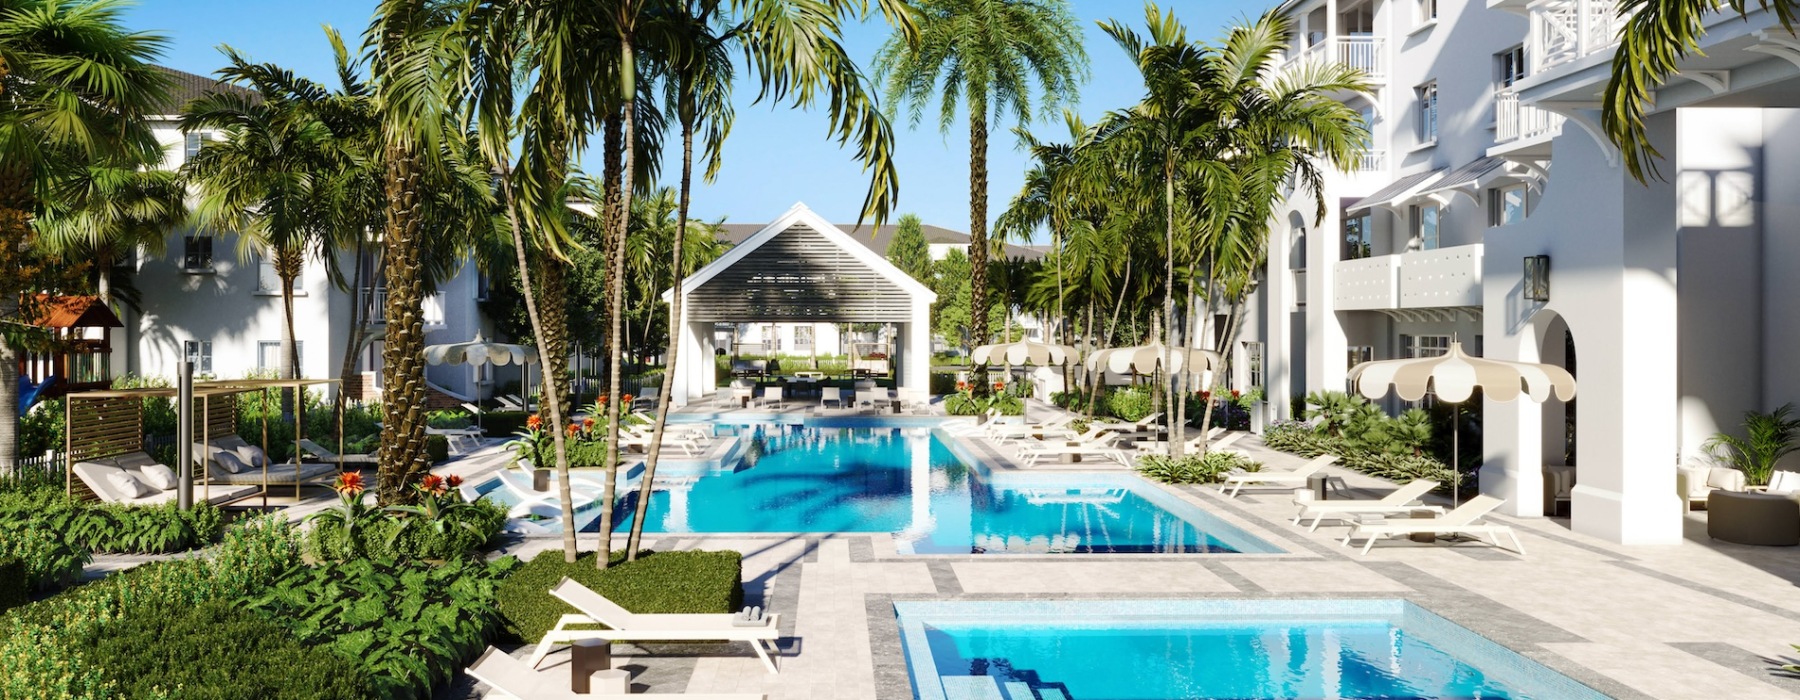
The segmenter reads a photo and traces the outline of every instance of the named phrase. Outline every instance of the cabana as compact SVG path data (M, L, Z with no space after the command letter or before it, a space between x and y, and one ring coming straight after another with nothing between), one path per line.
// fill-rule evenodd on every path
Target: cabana
M143 399L178 397L174 387L91 391L68 395L65 407L66 490L71 495L117 502L152 504L174 499L179 484L159 477L143 432ZM260 496L265 507L272 488L292 485L297 500L302 485L334 478L342 471L342 457L337 464L291 462L277 465L268 456L268 425L265 417L258 447L237 434L237 397L244 393L292 388L298 393L307 386L334 383L338 380L291 379L287 380L233 380L195 383L193 390L195 429L196 502L233 503ZM113 476L121 471L146 484L153 493L126 493L131 485ZM304 413L295 417L297 441L304 438Z

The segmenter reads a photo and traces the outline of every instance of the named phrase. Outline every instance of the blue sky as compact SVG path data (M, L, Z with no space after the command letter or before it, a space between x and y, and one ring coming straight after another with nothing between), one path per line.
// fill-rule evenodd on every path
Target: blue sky
M724 165L715 184L696 181L693 209L696 217L744 223L765 222L800 200L833 221L854 222L868 182L850 152L825 139L826 120L822 114L800 112L784 106L749 105L755 91L742 89L736 125L724 151ZM356 40L366 25L372 3L368 0L316 0L279 2L232 0L142 0L126 14L130 28L163 32L172 42L161 62L173 68L208 75L224 63L216 47L227 43L257 61L272 61L319 80L332 79L329 50L320 26L330 24ZM898 213L916 213L927 223L966 231L969 222L967 125L960 121L945 135L932 117L912 128L903 111L896 123L896 150L901 181ZM1129 0L1074 0L1074 9L1085 31L1092 74L1075 108L1090 122L1109 110L1134 104L1143 87L1122 51L1095 24L1114 17L1142 30L1143 5ZM1007 124L991 125L989 216L997 217L1021 184L1027 162ZM1164 0L1200 39L1217 37L1229 22L1270 8L1278 0ZM847 30L846 44L870 71L869 60L890 32L878 19ZM1066 133L1059 119L1034 125L1035 132L1057 141ZM664 180L673 186L679 171L677 152L664 162Z

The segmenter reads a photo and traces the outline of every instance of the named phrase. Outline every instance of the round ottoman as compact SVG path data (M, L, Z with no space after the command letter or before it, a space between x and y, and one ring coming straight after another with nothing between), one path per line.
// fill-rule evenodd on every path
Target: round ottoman
M1788 496L1751 492L1737 492L1716 490L1707 495L1708 534L1713 539L1740 544L1774 546L1789 546L1800 545L1800 502Z

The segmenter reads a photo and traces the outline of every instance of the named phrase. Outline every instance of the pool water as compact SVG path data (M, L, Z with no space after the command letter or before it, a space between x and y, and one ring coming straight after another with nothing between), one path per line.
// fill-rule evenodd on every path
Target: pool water
M958 457L939 432L923 427L835 427L772 423L721 427L719 432L741 437L740 456L719 469L660 468L648 510L645 532L770 533L890 532L901 552L926 554L1015 553L1266 553L1280 550L1130 474L993 474ZM629 527L637 495L632 489L621 498L616 527ZM586 530L598 529L591 513L582 524Z
M1305 698L1555 698L1559 700L1601 700L1605 696L1408 602L1395 600L1315 601L1211 601L971 602L895 603L918 700L1247 700Z

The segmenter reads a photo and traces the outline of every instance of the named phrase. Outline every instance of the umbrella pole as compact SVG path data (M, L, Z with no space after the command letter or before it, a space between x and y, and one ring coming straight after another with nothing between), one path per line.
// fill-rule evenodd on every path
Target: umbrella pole
M1453 449L1452 458L1453 480L1453 508L1460 505L1460 483L1461 479L1460 466L1460 402L1453 405Z

